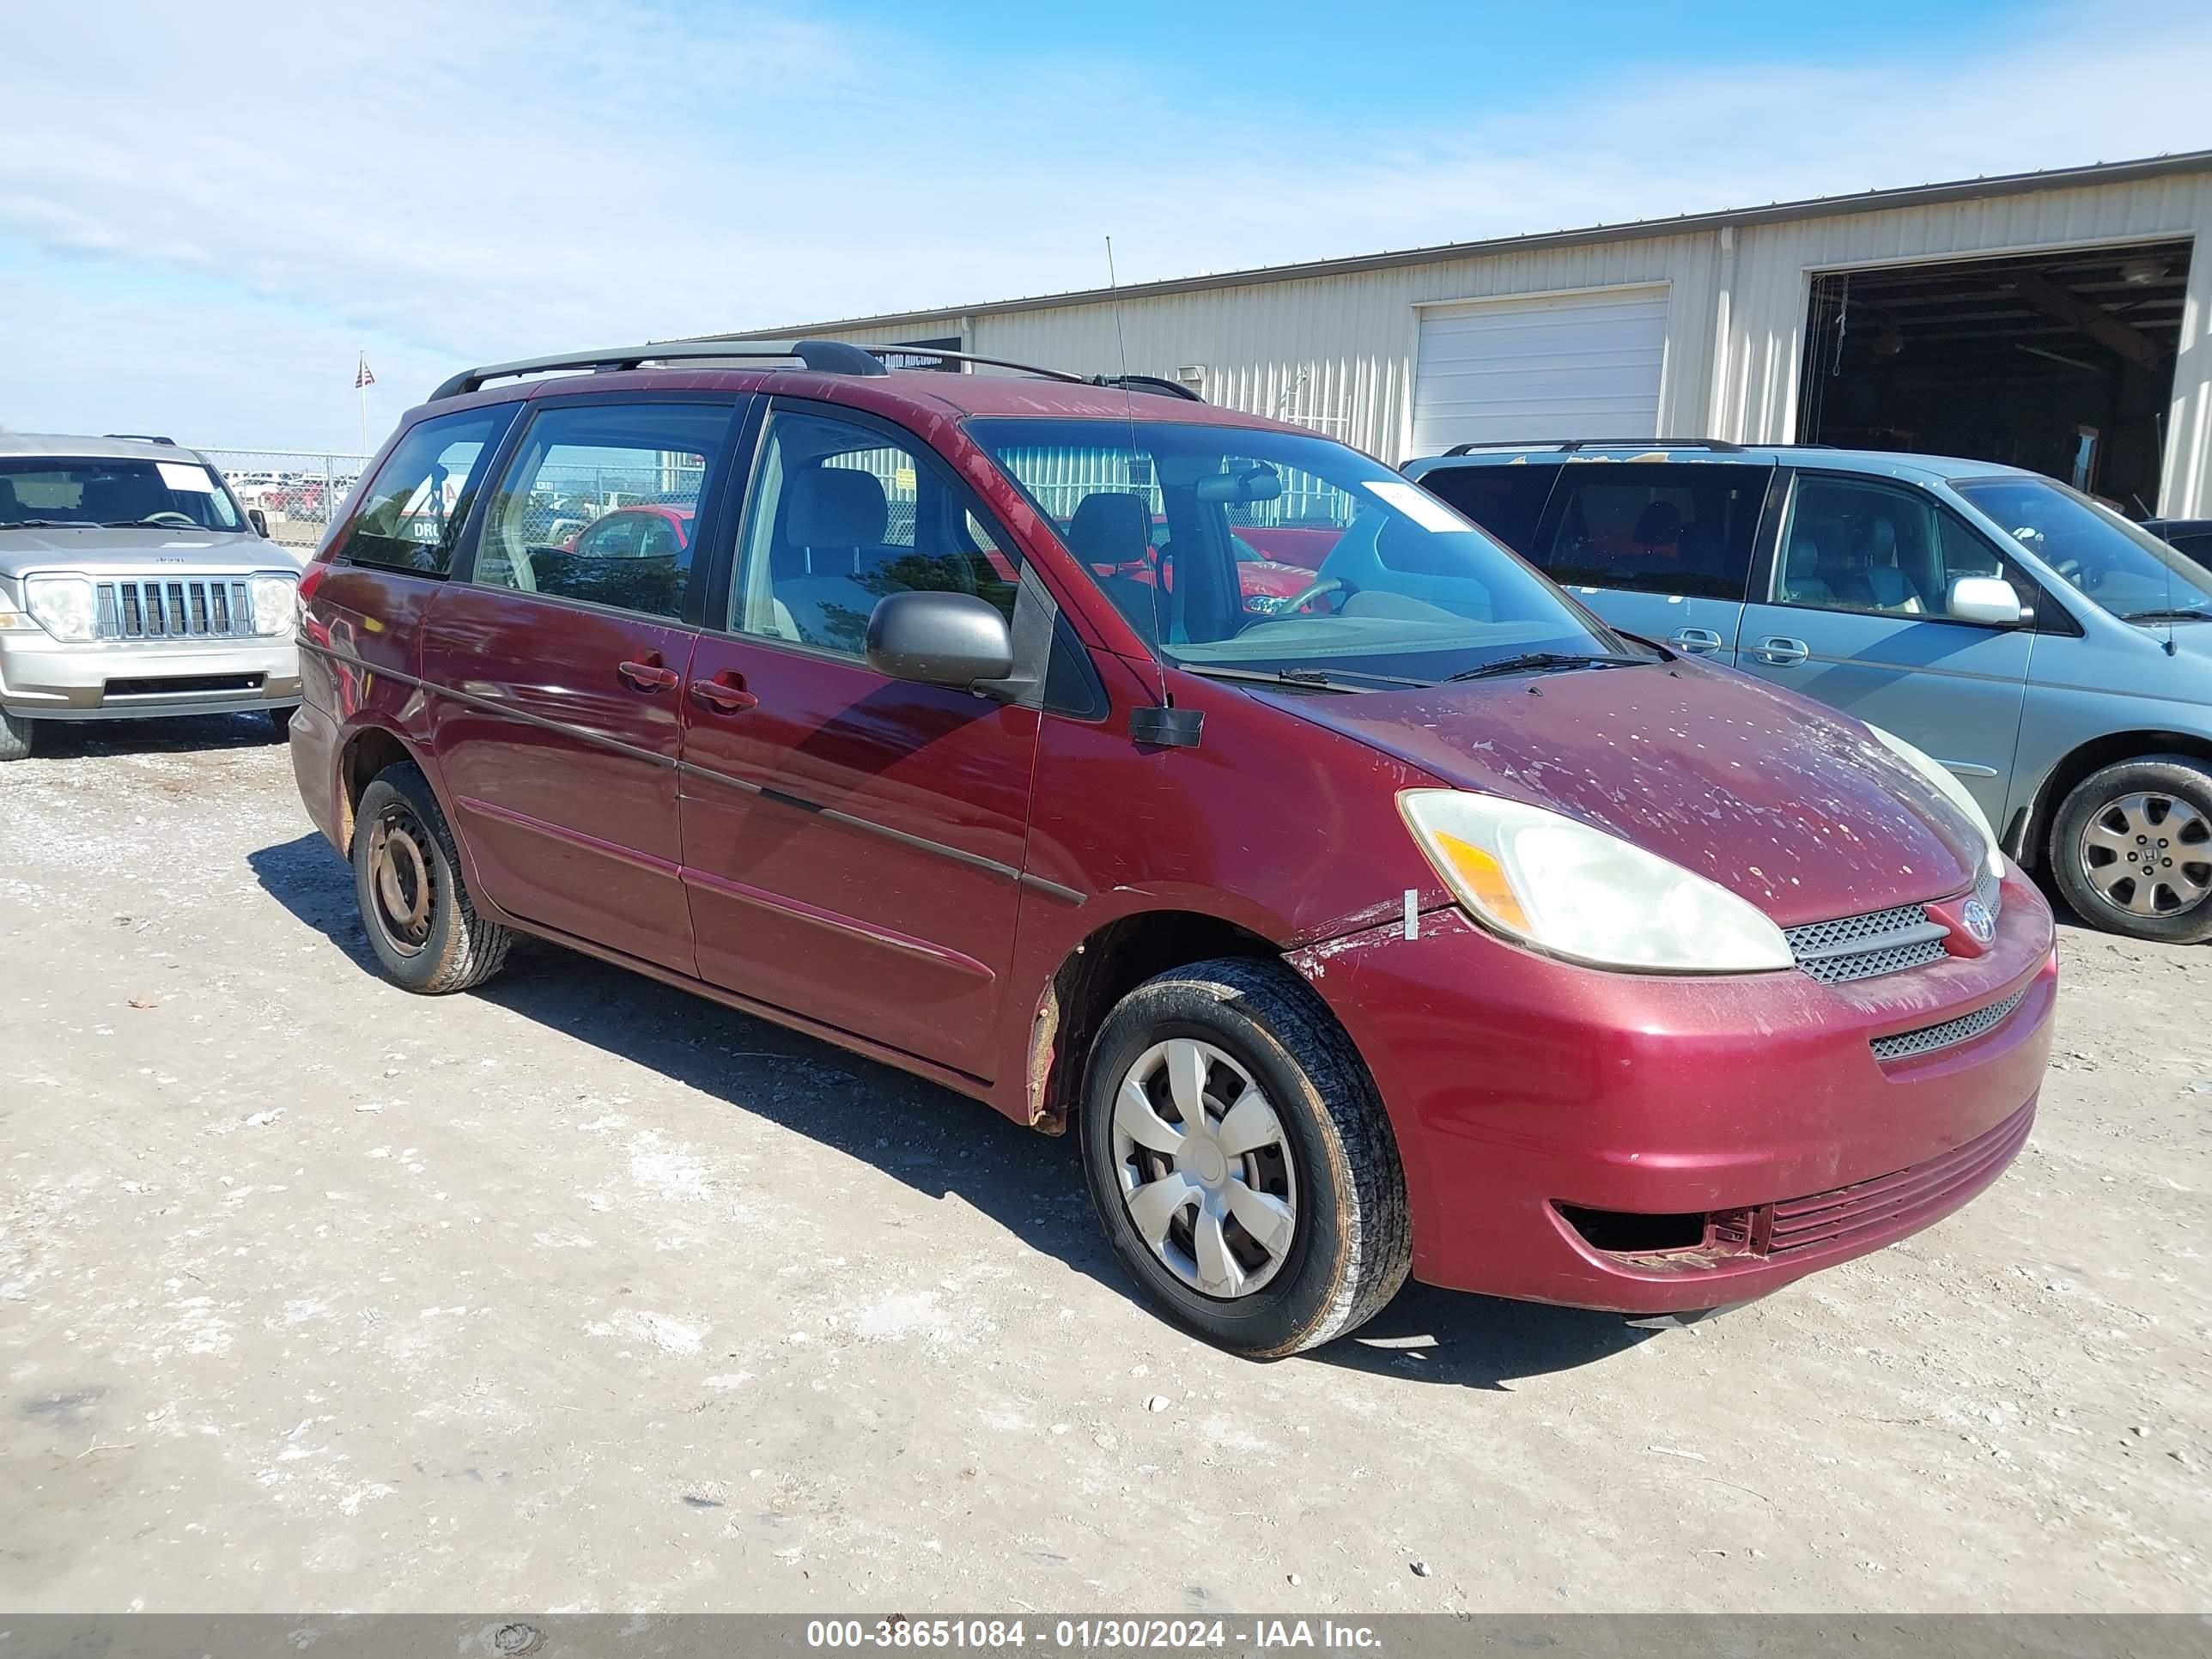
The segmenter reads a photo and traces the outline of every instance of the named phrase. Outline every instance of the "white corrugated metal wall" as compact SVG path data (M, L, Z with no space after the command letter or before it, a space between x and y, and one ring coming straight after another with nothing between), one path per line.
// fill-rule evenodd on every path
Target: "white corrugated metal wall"
M1228 407L1299 420L1395 463L1407 455L1420 306L1482 298L1665 283L1670 297L1659 410L1662 433L1769 442L1793 438L1808 286L1816 270L2186 235L2212 244L2212 170L1674 234L1632 230L1593 240L1376 269L1124 299L1119 309L1129 370L1171 377L1196 368L1205 396ZM824 331L861 343L883 344L959 331L977 353L1101 374L1121 368L1113 306L1095 301L966 315L952 311L889 327ZM2170 415L2160 512L2173 516L2212 515L2212 246L2193 255Z

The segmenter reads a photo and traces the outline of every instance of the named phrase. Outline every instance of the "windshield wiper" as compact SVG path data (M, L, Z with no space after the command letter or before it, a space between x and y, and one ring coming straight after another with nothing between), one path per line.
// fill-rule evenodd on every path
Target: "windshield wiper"
M2131 623L2159 622L2194 621L2212 620L2212 612L2198 609L2174 608L2162 608L2128 613L2122 619Z
M113 528L129 528L145 527L167 529L182 532L188 526L165 522L156 518L149 517L129 520L105 521L100 527ZM193 532L207 532L216 527L192 525L189 529Z
M64 520L45 518L32 518L0 522L0 530L39 527L98 527L94 521L79 520Z
M1583 668L1648 665L1653 659L1633 656L1553 652L1533 652L1506 657L1447 676L1443 683L1463 682L1505 674Z
M1173 665L1183 672L1206 678L1336 692L1356 693L1376 691L1387 685L1425 687L1432 682L1414 678L1380 674L1358 669L1344 671L1378 684L1359 684L1347 683L1326 672L1312 669L1249 670L1183 662Z

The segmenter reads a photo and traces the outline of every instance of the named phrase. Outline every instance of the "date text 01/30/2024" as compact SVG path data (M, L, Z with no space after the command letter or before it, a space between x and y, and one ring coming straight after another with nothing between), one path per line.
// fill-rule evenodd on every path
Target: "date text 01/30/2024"
M806 1645L817 1649L936 1649L984 1652L1037 1649L1042 1653L1220 1649L1230 1645L1261 1650L1309 1648L1370 1650L1380 1645L1376 1632L1369 1626L1298 1619L1260 1619L1240 1629L1222 1619L1092 1618L1020 1619L897 1618L812 1620L806 1626Z

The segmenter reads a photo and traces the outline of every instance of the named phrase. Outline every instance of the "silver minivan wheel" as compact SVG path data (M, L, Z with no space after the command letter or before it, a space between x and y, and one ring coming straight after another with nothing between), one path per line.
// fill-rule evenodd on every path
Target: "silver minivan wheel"
M2079 852L2088 884L2112 904L2142 916L2177 915L2199 905L2212 891L2212 819L2178 794L2136 790L2106 802L2083 825Z
M2106 931L2149 941L2183 944L2212 939L2212 771L2193 757L2161 754L2120 763L2095 771L2071 789L2054 817L2049 845L2052 876L2065 898L2084 921Z

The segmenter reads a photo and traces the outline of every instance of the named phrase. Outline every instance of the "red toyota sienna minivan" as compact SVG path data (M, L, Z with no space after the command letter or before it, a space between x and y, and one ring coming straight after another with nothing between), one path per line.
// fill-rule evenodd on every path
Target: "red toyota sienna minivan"
M303 691L291 749L307 811L351 863L368 941L395 982L434 994L482 983L520 933L542 936L915 1072L1049 1133L1073 1125L1098 1217L1129 1273L1171 1318L1243 1354L1285 1355L1358 1327L1412 1275L1444 1287L1651 1316L1735 1304L1929 1225L1993 1182L2028 1135L2046 1056L2057 975L2051 914L1946 770L1906 744L1783 691L1616 633L1456 514L1375 460L1320 435L1140 386L1036 373L894 371L853 345L644 347L476 369L446 384L387 442L301 583ZM1305 592L1256 614L1241 593L1235 544L1286 524L1324 550Z

